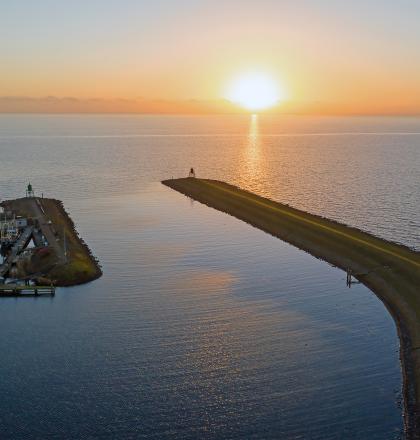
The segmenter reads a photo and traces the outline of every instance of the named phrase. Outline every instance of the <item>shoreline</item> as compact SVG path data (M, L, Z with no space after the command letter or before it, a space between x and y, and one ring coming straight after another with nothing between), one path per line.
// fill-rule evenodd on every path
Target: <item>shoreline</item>
M380 293L377 289L368 282L362 282L371 292L375 294L384 305L392 318L395 324L400 345L399 356L401 366L402 380L402 391L404 414L403 412L404 431L406 440L416 440L420 439L418 429L419 424L418 399L416 396L416 382L418 384L416 377L416 367L417 363L411 358L412 344L409 331L404 323L402 316L393 304L387 301L384 295ZM383 287L385 292L386 286Z
M384 240L355 228L305 212L257 195L220 181L192 178L164 180L163 184L210 207L226 213L291 244L300 249L341 269L351 271L352 275L367 287L382 301L395 322L400 343L400 357L402 372L404 411L403 415L405 438L409 440L416 440L420 438L420 294L420 253L401 245Z
M66 287L75 286L87 283L95 280L101 277L103 273L98 259L94 255L89 247L82 237L80 236L72 219L65 209L63 202L61 200L49 199L56 204L58 210L61 211L62 218L66 220L67 224L67 229L70 230L73 235L77 239L78 243L83 250L85 254L89 259L92 265L94 273L93 273L85 278L81 277L81 278L77 280L73 280L68 284L64 283L59 287Z

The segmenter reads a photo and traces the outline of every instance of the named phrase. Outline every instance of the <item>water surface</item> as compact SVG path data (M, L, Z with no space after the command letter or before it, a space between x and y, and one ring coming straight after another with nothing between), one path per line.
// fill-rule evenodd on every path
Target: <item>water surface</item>
M83 236L103 264L104 276L92 284L58 291L55 299L2 299L0 306L1 391L0 420L2 438L36 438L279 439L398 439L402 429L400 365L395 325L380 301L363 285L345 286L345 274L288 245L233 218L196 203L157 183L164 178L183 175L193 165L199 175L226 180L295 206L326 215L418 248L417 192L419 123L414 119L252 119L240 117L36 116L1 116L0 121L0 194L3 198L20 196L29 177L37 191L62 199Z

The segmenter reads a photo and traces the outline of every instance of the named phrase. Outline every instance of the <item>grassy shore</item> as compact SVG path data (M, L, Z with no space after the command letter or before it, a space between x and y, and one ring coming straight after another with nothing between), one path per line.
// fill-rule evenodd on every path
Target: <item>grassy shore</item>
M86 283L100 277L102 273L97 260L92 254L89 248L81 237L79 236L72 220L65 210L61 201L53 199L42 199L41 202L47 216L56 227L56 231L59 238L60 245L64 244L64 232L65 234L67 256L64 264L56 265L49 274L51 278L57 280L55 285L62 286L68 286Z
M256 195L220 181L192 178L164 180L163 184L215 209L225 212L244 221L344 270L351 270L354 276L373 291L384 303L396 322L401 343L401 356L404 378L404 392L406 435L408 439L418 439L420 434L420 254L404 246L386 241L354 228L317 216L310 214Z
M22 268L26 275L35 274L43 283L50 280L57 286L71 286L85 283L98 278L102 275L100 266L88 247L78 234L72 220L65 210L61 201L53 199L41 198L23 198L4 202L3 206L19 215L36 220L48 242L48 252L39 252L34 254L31 259Z

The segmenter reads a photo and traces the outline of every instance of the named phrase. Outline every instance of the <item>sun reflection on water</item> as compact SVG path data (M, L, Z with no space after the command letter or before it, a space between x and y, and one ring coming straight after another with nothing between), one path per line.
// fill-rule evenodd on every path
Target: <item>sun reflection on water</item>
M264 160L263 147L259 127L259 116L256 114L252 114L250 120L248 134L243 147L241 165L239 171L241 180L246 183L245 187L251 188L255 191L262 190L264 183L264 171L266 166Z
M246 166L245 170L248 178L254 179L259 177L261 174L261 142L259 132L259 122L257 114L251 115L249 130L247 139L246 143L246 147L244 150L244 162Z
M258 114L252 114L251 117L249 133L248 138L248 157L251 162L255 162L258 158L260 154L260 144L259 133Z

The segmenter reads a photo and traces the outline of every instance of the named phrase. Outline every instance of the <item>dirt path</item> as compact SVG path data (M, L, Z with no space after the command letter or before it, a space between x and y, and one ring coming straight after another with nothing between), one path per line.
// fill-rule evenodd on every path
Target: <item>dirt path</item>
M40 228L49 245L55 252L58 260L57 261L58 264L65 264L65 258L63 244L55 235L55 230L53 225L49 223L49 220L44 212L42 204L42 199L35 198L28 201L28 206L31 210L34 218L38 220Z

